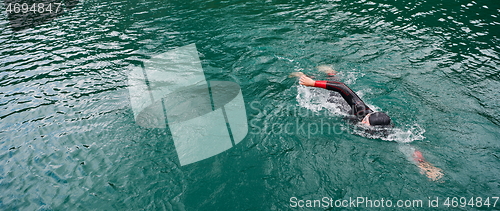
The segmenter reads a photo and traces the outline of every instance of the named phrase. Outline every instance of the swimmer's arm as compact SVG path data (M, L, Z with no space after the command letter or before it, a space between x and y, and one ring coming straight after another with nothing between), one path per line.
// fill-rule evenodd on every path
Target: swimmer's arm
M349 95L350 90L344 84L340 82L326 81L316 81L305 75L301 75L303 76L300 76L299 84L312 87L317 87L326 89L338 92L344 92L345 95Z
M442 169L436 167L432 165L432 164L425 160L421 152L417 150L416 149L413 155L413 158L416 163L416 164L420 169L422 174L423 174L433 181L436 181L443 177L444 173L443 173Z
M350 106L356 105L356 102L362 102L357 95L344 84L340 82L326 81L316 81L307 76L303 75L300 78L299 83L302 85L313 87L317 87L326 89L334 91L340 93L341 95L346 101ZM366 107L368 106L363 106Z

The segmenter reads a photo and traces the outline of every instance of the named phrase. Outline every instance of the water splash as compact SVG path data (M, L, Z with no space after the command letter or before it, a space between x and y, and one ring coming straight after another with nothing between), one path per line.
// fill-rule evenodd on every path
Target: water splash
M355 72L348 72L342 71L344 72L339 72L338 76L342 79L343 83L350 85L355 84L355 83L357 79L362 77L365 76L365 73ZM358 94L359 96L359 93Z
M331 94L332 92L328 90L323 89L313 88L302 86L297 86L297 93L296 99L300 106L308 109L314 112L326 111L331 114L338 115L347 116L350 107L343 99L339 94L335 93ZM328 103L328 101L333 102L340 102L338 103Z
M390 128L368 128L365 126L360 125L356 125L353 130L353 133L367 138L374 139L379 139L387 141L393 141L399 143L410 143L416 140L422 140L426 137L422 135L425 133L425 129L416 123L412 125L406 125L398 127Z

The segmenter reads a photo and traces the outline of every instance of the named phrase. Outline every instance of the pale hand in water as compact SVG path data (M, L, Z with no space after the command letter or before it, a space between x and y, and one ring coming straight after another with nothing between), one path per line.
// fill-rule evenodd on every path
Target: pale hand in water
M331 67L327 65L322 65L315 67L319 70L318 71L333 75L337 74L338 72L336 71Z
M421 169L421 173L425 175L430 179L433 181L436 181L443 177L444 175L441 169L433 166L429 163L427 162L423 162L418 165Z
M306 75L304 73L300 72L293 72L288 76L291 77L301 77L302 75Z

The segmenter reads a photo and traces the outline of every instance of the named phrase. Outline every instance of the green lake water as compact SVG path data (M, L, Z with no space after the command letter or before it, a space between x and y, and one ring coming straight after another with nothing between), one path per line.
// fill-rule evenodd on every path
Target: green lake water
M494 208L495 197L500 197L500 33L500 4L496 1L445 0L425 1L368 0L352 1L134 1L89 1L81 2L69 12L44 24L20 31L12 31L3 6L0 22L0 210L365 210L365 204L355 207L306 207L307 200L348 200L359 197L371 200L391 200L393 207L373 210L430 210L429 201L439 199L439 208L453 210L499 210L500 200ZM129 71L156 55L194 43L197 48L206 79L236 82L241 87L248 120L248 134L239 144L217 155L189 165L180 166L170 131L162 128L150 129L136 124L130 102L127 79ZM297 79L287 77L290 73L300 71L319 79L327 78L315 68L320 65L329 65L340 72L339 77L371 107L389 114L395 126L389 137L377 136L358 129L344 119L345 105L327 103L329 91L299 86ZM442 170L444 176L436 182L427 178L412 161L408 149L418 149L429 163ZM473 200L474 204L444 204L448 196ZM398 200L408 201L421 200L423 206L395 207Z

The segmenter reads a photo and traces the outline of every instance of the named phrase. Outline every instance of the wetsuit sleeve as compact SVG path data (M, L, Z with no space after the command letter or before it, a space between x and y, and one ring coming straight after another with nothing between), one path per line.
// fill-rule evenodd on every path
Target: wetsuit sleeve
M353 115L357 115L359 117L363 117L367 114L373 112L359 97L356 93L355 93L346 85L344 83L332 81L316 81L314 86L338 92L351 107L352 109Z

